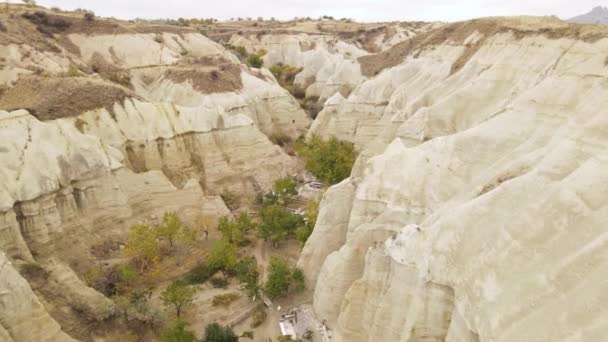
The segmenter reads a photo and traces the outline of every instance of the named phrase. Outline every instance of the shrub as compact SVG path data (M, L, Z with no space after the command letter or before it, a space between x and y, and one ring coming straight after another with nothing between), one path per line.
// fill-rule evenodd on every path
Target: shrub
M38 263L29 262L22 264L19 268L20 273L27 279L48 279L48 272L41 266Z
M333 137L328 140L324 140L318 136L314 135L307 141L301 141L296 144L296 150L300 157L304 160L306 168L316 177L328 185L335 184L349 177L357 155L354 145L349 142L339 140Z
M205 264L199 264L192 269L187 275L185 279L189 284L201 284L205 282L211 278L218 270Z
M116 71L107 74L106 78L110 81L117 84L127 87L131 87L131 76L129 72L127 71Z
M224 277L214 277L209 280L214 288L226 288L228 285L228 280Z
M253 331L245 331L245 333L244 331L240 337L243 338L245 338L252 339L253 341L254 335Z
M246 257L239 261L236 268L236 273L241 285L241 289L250 297L252 298L258 295L259 289L259 273L257 269L257 260L253 257Z
M285 134L281 133L272 133L269 138L272 143L279 146L283 147L287 146L293 142L292 138L289 136Z
M235 50L240 57L243 58L247 58L249 54L248 53L245 47L241 46L239 46L235 48Z
M67 71L59 73L57 76L62 77L79 77L82 75L80 71L76 66L72 65L71 65Z
M223 294L214 296L212 301L212 305L215 306L224 306L224 307L229 305L240 297L238 294L234 293L230 293L226 294Z
M213 245L207 260L208 266L216 270L221 271L225 274L233 272L238 262L238 256L236 248L234 245L225 240L220 240Z
M304 245L312 233L316 224L319 208L319 202L315 201L310 201L307 206L305 217L305 225L298 228L296 232L296 239Z
M186 325L183 321L178 319L168 328L163 331L161 335L161 342L194 342L196 339L194 333L186 329Z
M267 295L272 299L280 298L286 295L290 292L299 292L305 289L305 278L303 272L297 268L290 268L286 260L282 258L272 257L270 261L270 266L267 281L264 290Z
M250 67L257 68L261 68L263 65L264 61L262 57L257 54L251 54L247 59L247 63Z
M304 290L305 288L305 278L304 274L302 270L298 268L294 268L292 271L291 278L291 283L290 285L294 292L300 292Z
M237 205L237 196L233 193L227 190L220 194L220 196L228 208L228 209L232 210L236 209Z
M95 19L95 15L93 11L87 10L86 10L83 15L83 18L87 21L93 21Z
M259 309L253 314L252 319L251 328L256 328L263 324L266 321L267 317L267 312L263 309Z
M0 22L0 32L7 32L7 28L2 22L1 20Z
M204 336L200 342L238 342L238 337L233 331L230 327L223 327L216 323L207 325Z
M149 290L145 289L140 291L136 291L130 296L114 296L113 299L120 311L128 321L134 322L132 321L138 322L146 326L155 326L161 323L163 319L162 314L150 304L150 299L152 292Z
M275 299L283 296L288 293L291 280L291 271L287 262L285 259L275 257L271 257L268 278L264 290L266 294L271 299Z
M37 11L33 13L28 12L23 14L22 17L35 24L38 31L46 35L50 36L54 33L62 32L68 29L71 25L71 23L62 18L48 15L44 12L40 11Z

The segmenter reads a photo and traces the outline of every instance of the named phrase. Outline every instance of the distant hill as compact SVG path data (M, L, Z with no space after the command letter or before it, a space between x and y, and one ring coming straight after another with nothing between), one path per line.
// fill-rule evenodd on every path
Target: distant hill
M581 23L604 24L608 24L608 7L599 6L594 8L589 12L585 14L569 19L569 21L574 22Z

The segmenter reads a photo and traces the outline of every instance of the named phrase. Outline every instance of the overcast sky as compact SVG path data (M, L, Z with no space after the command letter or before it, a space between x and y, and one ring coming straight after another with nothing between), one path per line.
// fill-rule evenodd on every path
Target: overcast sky
M294 17L316 17L325 14L340 18L347 17L362 21L414 20L433 21L453 21L485 16L534 15L556 15L562 18L569 18L589 11L593 6L608 6L608 0L415 0L244 0L75 0L38 0L38 3L47 6L57 6L65 9L84 8L93 10L97 15L112 16L126 19L138 17L153 18L161 18L196 17L201 18L214 17L220 19L228 19L234 17L275 17L279 19L290 19ZM8 0L13 3L19 0Z

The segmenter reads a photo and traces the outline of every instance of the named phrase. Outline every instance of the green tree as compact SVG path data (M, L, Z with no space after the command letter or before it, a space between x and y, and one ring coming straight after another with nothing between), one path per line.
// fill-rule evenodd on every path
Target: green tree
M161 339L162 342L195 342L195 337L194 333L186 329L186 325L184 321L178 319L168 328L162 332Z
M329 185L338 183L349 177L357 155L357 151L352 143L339 140L333 136L328 140L324 140L318 136L314 135L306 141L299 141L296 145L296 150L299 156L304 160L306 168L319 179Z
M170 246L173 246L175 240L182 232L185 228L182 222L178 216L176 212L166 212L163 217L161 225L157 227L158 237L165 239L169 242Z
M162 292L160 297L162 302L166 306L172 306L175 308L177 317L180 318L183 309L192 304L194 293L194 288L189 285L185 282L181 281L174 281L164 290Z
M286 260L281 258L272 257L270 261L269 272L267 281L264 288L265 293L272 299L278 298L287 294L289 290L290 282L291 284L292 273L290 268Z
M160 250L155 229L145 225L137 224L130 227L128 240L125 245L125 255L133 260L134 264L137 265L140 271L148 270L149 269L157 264L160 258L159 252Z
M303 224L303 219L298 215L292 213L281 205L272 205L271 206L263 207L259 209L261 221L258 227L258 235L266 241L272 241L276 248L279 242L286 239L290 234L294 233L297 227Z
M246 257L239 261L236 268L236 273L241 285L242 290L251 298L257 296L259 289L259 273L257 269L257 263L255 257Z
M204 336L201 341L204 342L237 342L239 338L233 331L230 327L223 327L216 323L207 325Z
M207 265L212 269L217 270L221 270L225 274L229 273L234 271L236 266L238 262L238 255L236 247L232 244L225 240L220 240L214 244L207 259Z
M239 244L242 242L245 235L248 231L252 230L255 226L250 216L246 212L242 212L235 220L232 220L227 217L222 217L219 221L218 225L218 229L222 234L223 238L229 242Z

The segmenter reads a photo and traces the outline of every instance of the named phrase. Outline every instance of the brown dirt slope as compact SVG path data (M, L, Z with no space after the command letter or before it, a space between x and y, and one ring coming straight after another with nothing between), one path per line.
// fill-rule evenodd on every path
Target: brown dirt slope
M209 56L196 60L190 60L189 63L169 68L164 74L165 78L169 79L177 83L181 83L190 82L197 91L207 94L236 91L242 88L241 70L241 66L219 59L209 60Z
M76 77L47 77L29 76L20 80L0 97L0 108L7 110L25 109L40 120L50 120L68 117L73 117L90 110L101 108L111 110L115 102L122 102L128 97L133 96L126 89L103 81L88 78Z
M529 36L543 36L549 39L571 38L591 42L604 38L608 38L608 28L595 25L584 25L567 23L553 18L527 17L516 17L512 18L485 18L462 22L447 24L436 29L422 33L381 53L360 57L359 60L363 74L369 77L375 76L385 69L393 67L399 64L408 56L428 48L443 44L462 45L467 38L476 31L484 36L475 43L467 45L463 55L453 64L451 74L458 72L479 49L488 38L495 34L508 32L512 33L515 39L522 39Z

